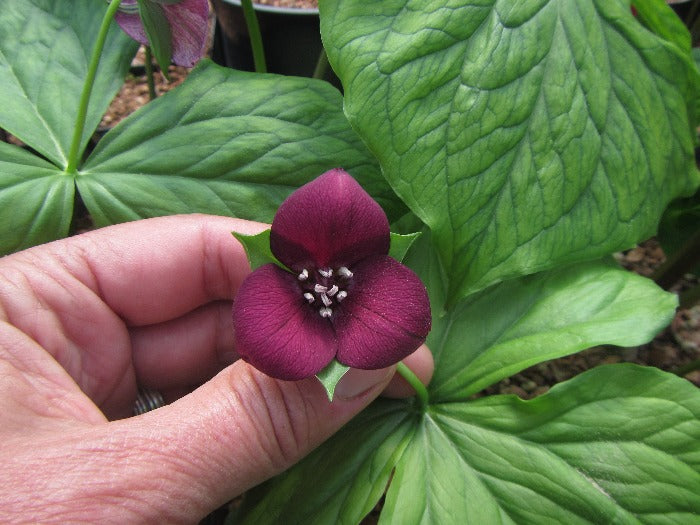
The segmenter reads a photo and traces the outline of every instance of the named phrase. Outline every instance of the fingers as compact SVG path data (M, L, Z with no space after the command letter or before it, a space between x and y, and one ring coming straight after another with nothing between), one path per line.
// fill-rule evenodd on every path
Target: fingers
M176 319L157 324L131 329L133 361L137 381L140 386L161 391L193 386L201 384L212 377L226 366L231 364L237 357L234 352L233 332L231 325L231 301L218 301L203 306Z
M254 235L268 226L257 223L222 217L198 215L164 217L122 224L97 230L51 245L55 256L69 271L100 296L107 305L130 325L154 324L180 316L197 307L213 300L232 298L249 268L244 248L231 236L231 230Z
M192 523L242 492L291 466L342 426L379 394L390 380L393 369L366 371L351 370L336 388L336 401L330 404L322 387L314 378L298 382L285 382L272 379L260 373L242 361L238 361L200 388L172 404L138 417L98 426L67 446L71 453L61 456L62 488L43 495L41 479L23 480L22 490L29 486L36 501L52 502L47 508L66 510L75 499L83 513L89 512L89 522L100 522L117 517L126 522ZM22 462L51 465L37 470L41 475L59 462L51 456L51 447L47 445ZM86 512L84 501L99 502ZM78 520L78 515L66 514L66 521Z

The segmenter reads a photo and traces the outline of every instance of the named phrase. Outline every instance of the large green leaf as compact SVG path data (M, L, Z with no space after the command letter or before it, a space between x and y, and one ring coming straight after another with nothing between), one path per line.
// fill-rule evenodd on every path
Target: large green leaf
M16 146L0 142L0 224L2 228L0 235L0 255L66 236L71 223L75 188L74 179L65 175L55 166Z
M448 283L436 254L431 252L429 235L423 235L404 262L417 272L428 288L433 309L433 327L427 342L435 357L436 369L430 387L432 399L436 401L461 400L500 380L535 364L574 353L601 344L632 346L646 343L672 320L677 304L677 297L660 289L653 281L622 269L613 263L599 261L582 263L547 271L498 284L462 300L448 311L441 311Z
M700 496L700 393L691 383L655 369L626 365L599 367L553 388L549 393L528 402L513 396L496 396L465 403L450 403L431 407L397 465L380 523L414 524L513 523L698 523Z
M86 162L78 181L78 189L99 225L158 215L194 212L228 215L257 220L270 221L279 204L292 190L334 167L344 167L382 204L390 215L404 208L381 177L376 161L350 127L342 112L342 97L335 88L319 80L242 72L220 67L203 59L183 84L135 113L106 135Z
M11 0L3 3L0 13L0 100L0 125L44 155L59 167L64 168L72 137L77 108L90 57L107 4L98 0ZM108 35L94 85L81 147L84 147L122 83L138 44L129 39L114 23Z
M383 400L374 404L351 422L336 436L287 473L272 480L247 495L238 519L231 518L228 523L273 524L357 524L376 504L382 495L390 478L394 465L410 438L417 419L416 415L406 410L407 403Z
M628 0L565 1L561 0L385 0L320 1L323 37L330 61L345 87L345 109L351 122L380 161L386 177L408 206L433 230L450 282L450 301L495 282L574 261L592 259L630 245L653 234L662 211L672 197L691 193L700 180L693 158L695 100L700 83L688 53L644 28L631 14Z

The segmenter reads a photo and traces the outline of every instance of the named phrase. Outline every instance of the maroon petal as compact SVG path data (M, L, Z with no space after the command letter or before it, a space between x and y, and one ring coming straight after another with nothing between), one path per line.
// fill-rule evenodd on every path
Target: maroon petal
M334 315L334 320L338 342L337 361L353 368L372 369L382 368L396 363L414 351L424 342L431 327L430 304L425 286L413 271L388 256L369 258L353 268L352 286L348 288L348 295Z
M370 255L384 255L388 252L390 240L388 220L383 210L362 188L351 176L341 169L335 169L325 173L313 181L303 186L290 195L281 205L272 223L270 243L273 254L282 262L296 272L309 267L326 268L336 268L340 266L349 266Z
M172 62L180 66L191 67L204 56L206 49L206 43L208 32L208 19L209 7L208 0L185 0L175 4L160 4L163 8L171 29L172 39ZM119 25L130 37L144 45L148 45L148 39L138 14L129 14L118 12L115 18ZM122 0L123 5L136 5L136 0Z
M179 66L191 67L203 57L206 51L206 45L209 30L208 26L209 4L208 0L185 0L176 4L162 4L171 27L173 50L172 61Z
M234 300L233 311L234 334L237 353L254 367L275 378L287 380L297 380L315 375L334 358L336 350L336 341L332 325L306 302L294 276L273 264L267 264L257 269L244 280Z
M144 45L148 45L148 39L138 13L129 14L118 11L116 12L115 19L123 31L131 38ZM121 6L135 6L137 2L136 0L122 0Z

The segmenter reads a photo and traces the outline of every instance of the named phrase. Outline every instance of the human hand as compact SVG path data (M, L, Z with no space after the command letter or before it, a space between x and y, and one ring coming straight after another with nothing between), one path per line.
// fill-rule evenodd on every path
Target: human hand
M351 370L336 388L336 401L328 403L324 389L314 378L297 382L277 381L236 359L231 328L231 299L249 270L245 253L229 232L256 233L266 226L229 218L193 215L161 218L118 225L38 247L0 259L0 441L0 487L0 512L3 522L194 522L241 492L291 466L338 429L383 391L390 396L407 396L412 392L392 368L374 371ZM171 404L129 419L139 387L159 390ZM434 370L430 353L424 345L404 361L426 384Z

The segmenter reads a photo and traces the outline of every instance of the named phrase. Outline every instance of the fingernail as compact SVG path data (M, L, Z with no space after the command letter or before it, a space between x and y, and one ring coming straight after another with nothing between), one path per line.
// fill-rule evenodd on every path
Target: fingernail
M350 369L342 378L336 387L335 392L335 397L339 399L348 400L355 398L371 390L381 384L384 384L389 377L393 374L393 368L384 368L386 369L371 370Z

